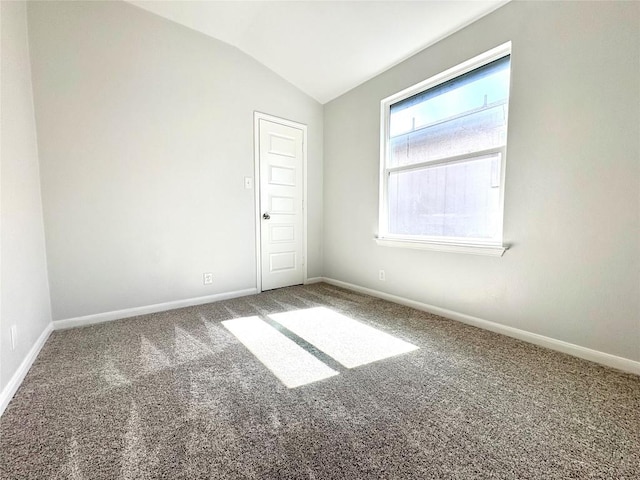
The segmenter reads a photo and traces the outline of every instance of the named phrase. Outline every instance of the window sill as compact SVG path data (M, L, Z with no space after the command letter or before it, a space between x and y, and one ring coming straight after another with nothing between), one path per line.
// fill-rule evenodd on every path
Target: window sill
M453 243L446 242L436 242L413 240L389 238L384 238L376 237L376 242L379 246L416 249L455 253L501 257L509 247L497 245Z

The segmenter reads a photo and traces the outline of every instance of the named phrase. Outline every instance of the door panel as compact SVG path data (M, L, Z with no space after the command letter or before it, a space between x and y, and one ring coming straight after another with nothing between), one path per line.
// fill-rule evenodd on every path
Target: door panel
M262 290L266 290L304 283L303 180L304 130L261 118L258 122L260 189L260 232L261 272Z

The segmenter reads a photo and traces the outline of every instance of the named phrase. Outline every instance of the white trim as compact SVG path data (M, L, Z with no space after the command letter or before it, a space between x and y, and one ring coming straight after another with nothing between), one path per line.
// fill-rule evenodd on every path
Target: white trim
M303 128L303 260L304 264L303 273L304 271L303 283L306 283L308 278L308 248L307 250L308 242L308 198L307 194L308 190L308 156L307 152L308 140L308 130L307 125L300 124Z
M346 282L324 277L323 281L330 284L424 311L463 323L504 335L590 361L627 372L640 375L640 362L584 347L541 335L450 310L360 286Z
M258 292L262 292L261 267L262 260L261 255L261 244L260 191L260 174L259 147L260 143L259 138L259 123L260 117L258 112L254 112L254 197L254 212L255 222L256 274L256 288Z
M262 280L261 269L262 265L261 250L261 228L260 189L261 185L260 176L259 133L259 121L262 119L282 125L302 130L303 134L303 164L302 168L303 178L303 279L303 284L307 284L308 274L308 256L307 243L308 237L307 233L308 229L308 200L307 196L308 184L307 180L308 164L307 157L308 129L307 125L260 112L254 110L254 173L255 209L256 233L256 287L258 292L262 292Z
M490 63L512 53L512 42L508 41L490 50L465 61L427 79L383 99L381 103L389 105L396 103L424 90L428 89L465 74L479 67Z
M501 146L488 149L446 157L436 158L421 162L385 168L385 175L388 175L392 173L405 172L415 170L420 170L434 166L447 165L453 164L490 157L494 157L498 156L499 161L506 156L506 150L505 146Z
M453 253L458 253L489 256L497 257L501 257L509 247L496 245L470 244L455 243L435 242L430 242L422 240L412 240L397 238L381 238L377 237L375 242L380 246L388 247L405 248Z
M142 315L166 311L174 309L204 304L222 300L256 294L259 291L255 288L247 289L216 294L188 299L162 303L90 315L53 321L53 326L55 330L59 330L90 325Z
M43 331L29 351L24 359L16 371L0 394L0 416L3 414L6 408L19 388L28 372L53 330L53 325L49 322Z
M504 231L504 204L506 172L506 144L500 147L422 162L414 165L391 167L387 166L389 157L390 119L390 106L420 93L504 57L512 54L512 45L510 41L465 61L427 79L381 100L380 105L380 151L379 182L378 235L381 240L392 240L389 232L388 185L389 174L393 172L412 170L438 164L448 164L472 158L484 156L490 153L500 152L500 173L499 210L498 214L499 222L496 235L493 239L495 243L502 244ZM416 248L450 252L469 253L477 253L482 251L472 252L457 248L432 248L431 246L440 243L437 239L425 237L420 239L429 245L421 247L398 242L386 243L385 246ZM459 238L454 242L444 240L443 244L464 243L465 238ZM502 256L504 249L498 256ZM495 252L489 254L496 256Z
M310 278L307 278L305 281L305 285L320 283L324 281L324 278L322 277L314 277Z

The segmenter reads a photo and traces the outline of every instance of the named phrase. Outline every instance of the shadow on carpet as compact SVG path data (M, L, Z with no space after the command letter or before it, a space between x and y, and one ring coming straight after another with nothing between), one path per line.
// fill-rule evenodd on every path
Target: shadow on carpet
M535 479L640 478L640 378L440 317L324 284L281 289L241 298L53 333L0 421L0 476L4 479L411 479Z

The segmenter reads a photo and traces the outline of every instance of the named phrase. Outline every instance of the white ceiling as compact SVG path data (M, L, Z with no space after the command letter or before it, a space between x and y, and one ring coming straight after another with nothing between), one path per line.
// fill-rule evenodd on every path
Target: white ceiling
M135 5L232 45L254 58L320 102L325 103L331 100L506 3L508 0L345 1L178 1L128 0Z

